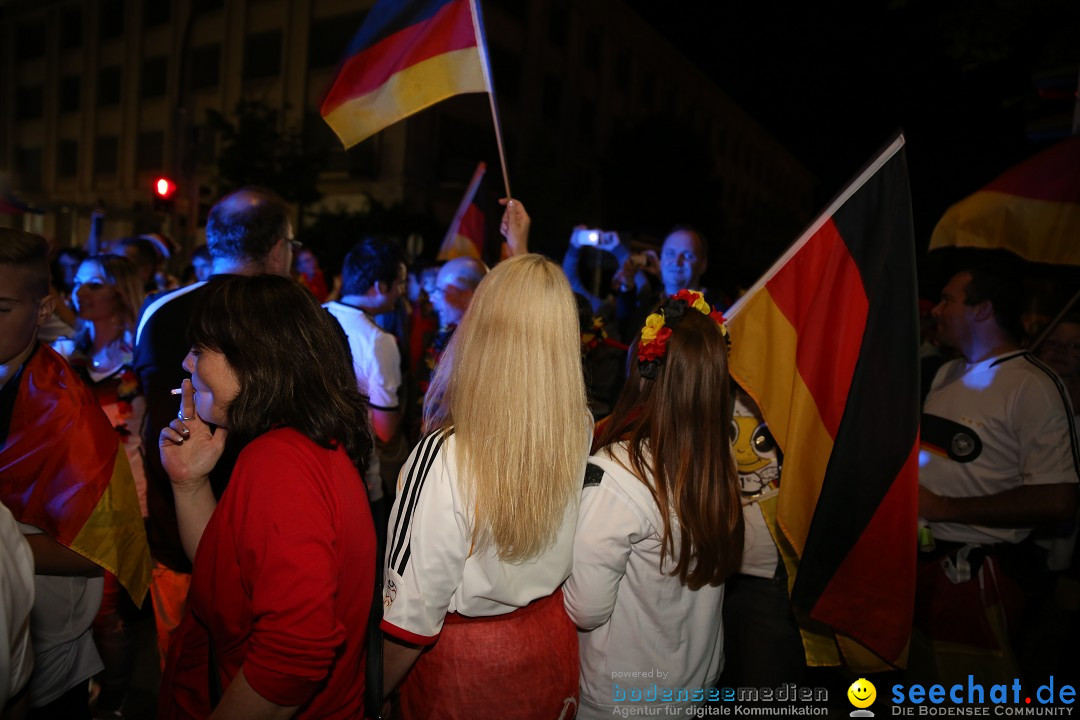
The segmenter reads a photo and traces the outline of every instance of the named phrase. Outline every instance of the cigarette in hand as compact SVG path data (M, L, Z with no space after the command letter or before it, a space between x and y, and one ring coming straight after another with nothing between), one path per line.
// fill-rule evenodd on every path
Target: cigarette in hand
M178 387L170 390L170 395L176 396L177 395L181 395L183 390L182 387Z

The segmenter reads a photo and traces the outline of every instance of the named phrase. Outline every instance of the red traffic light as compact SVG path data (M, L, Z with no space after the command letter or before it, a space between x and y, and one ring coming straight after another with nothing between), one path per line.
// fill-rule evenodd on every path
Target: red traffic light
M166 200L171 199L177 188L175 183L167 177L160 177L155 180L154 187L155 194L160 198Z

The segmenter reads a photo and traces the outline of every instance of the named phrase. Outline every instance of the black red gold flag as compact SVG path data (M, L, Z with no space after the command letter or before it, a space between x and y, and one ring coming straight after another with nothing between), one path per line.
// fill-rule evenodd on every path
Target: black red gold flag
M846 664L867 669L904 664L910 632L914 593L917 526L917 467L919 410L917 292L911 206L903 136L897 135L846 188L770 270L729 312L731 339L731 374L758 404L784 456L780 492L775 504L774 537L789 568L791 599L796 611L825 632L803 632L808 662L815 665Z

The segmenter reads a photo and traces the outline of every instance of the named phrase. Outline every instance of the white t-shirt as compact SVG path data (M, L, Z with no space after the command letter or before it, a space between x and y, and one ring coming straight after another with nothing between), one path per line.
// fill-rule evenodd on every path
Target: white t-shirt
M590 458L575 540L573 572L564 587L565 607L579 629L581 701L577 718L611 717L615 708L628 706L617 701L622 693L640 692L642 700L633 705L678 708L684 716L688 707L702 704L703 696L714 685L723 666L722 586L690 590L670 573L675 563L668 557L663 573L660 566L662 519L647 486L623 466L629 463L624 445L613 446L614 457L605 450ZM688 702L664 701L665 689L677 698L679 689L685 689L692 699ZM677 533L678 523L672 522L672 531ZM694 702L693 691L700 693Z
M8 699L22 690L30 678L33 662L30 633L31 610L34 603L34 563L30 548L23 536L16 521L6 506L0 503L0 712Z
M394 336L382 330L360 309L334 301L323 305L338 321L347 335L354 366L354 370L361 391L367 395L371 408L379 410L394 411L399 409L399 390L402 382L401 373L401 356ZM383 496L378 453L373 451L365 477L370 499L377 500Z
M34 575L35 597L31 621L31 636L34 655L34 667L30 682L30 703L32 707L40 707L51 702L79 683L85 682L104 668L92 638L91 625L100 607L104 582L103 577L88 578L80 577ZM19 522L19 527L23 535L39 534L43 531Z
M410 643L425 645L433 643L439 635L448 611L471 617L486 617L507 614L555 591L570 574L577 506L571 502L553 545L536 558L520 563L507 563L499 559L493 546L477 552L470 547L474 508L465 501L457 478L455 439L452 430L432 432L417 445L401 471L397 496L390 517L386 554L383 629L392 636Z
M924 405L921 438L919 485L945 497L979 497L997 494L1024 485L1042 485L1080 482L1071 405L1059 378L1051 370L1026 352L1013 352L969 365L961 358L942 365L936 375ZM1033 527L1002 528L952 522L933 522L928 524L935 538L955 542L985 544L1020 542L1030 534Z

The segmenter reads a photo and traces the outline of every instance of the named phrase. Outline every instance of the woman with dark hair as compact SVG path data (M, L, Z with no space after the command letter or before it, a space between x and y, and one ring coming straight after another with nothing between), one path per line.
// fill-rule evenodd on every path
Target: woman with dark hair
M602 429L587 470L574 546L574 568L564 588L565 607L579 629L581 718L608 717L628 700L688 707L702 704L722 670L722 608L724 580L740 567L743 539L740 489L730 446L732 410L727 362L727 343L722 314L714 312L699 292L681 290L648 317L637 344L637 356L616 407Z
M191 325L192 348L183 365L193 376L183 382L180 414L160 435L161 460L172 481L181 540L193 563L188 613L169 652L159 707L159 717L253 717L351 718L363 715L365 631L373 594L376 549L373 523L359 469L366 466L372 443L366 401L357 388L351 356L339 327L307 291L286 278L265 275L253 277L229 276L212 280ZM226 436L241 448L229 485L219 500L215 498L207 476L224 449ZM216 690L224 688L214 710Z

